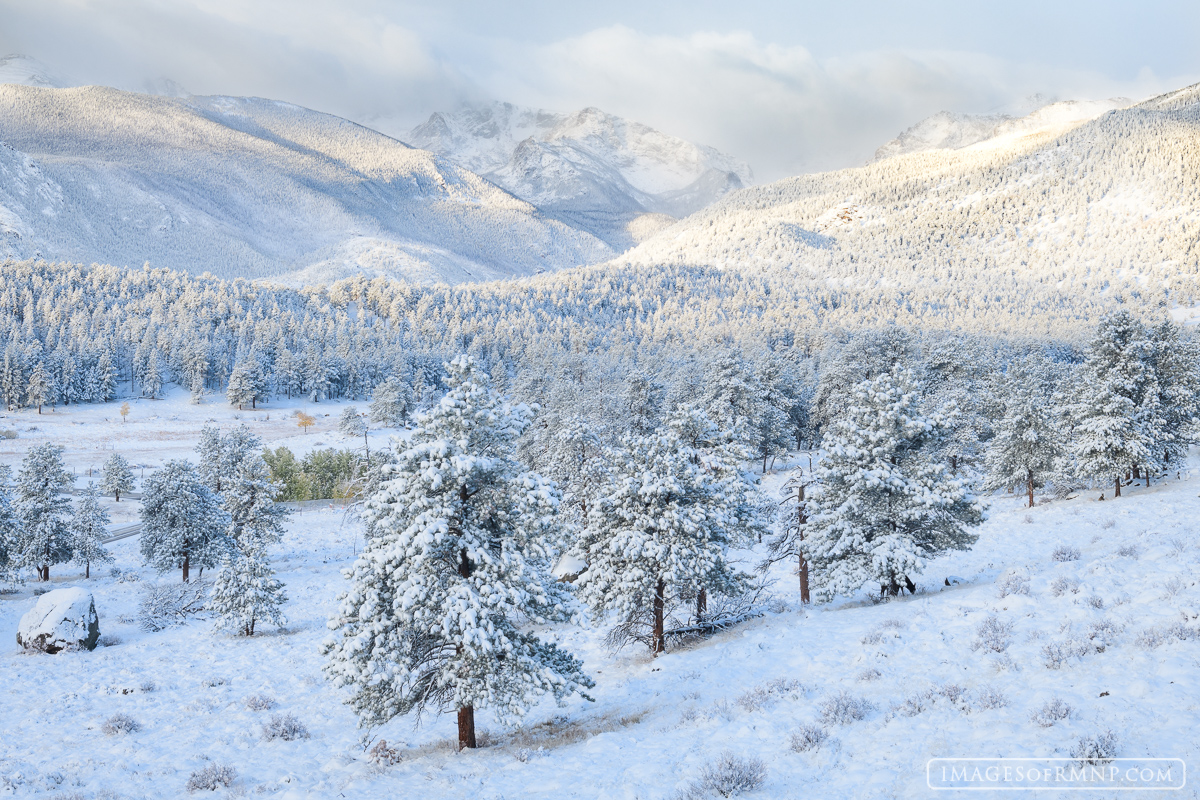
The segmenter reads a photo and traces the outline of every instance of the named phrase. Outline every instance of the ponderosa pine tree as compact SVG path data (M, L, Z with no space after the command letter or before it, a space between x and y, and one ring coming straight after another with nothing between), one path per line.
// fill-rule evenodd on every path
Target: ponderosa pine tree
M687 407L673 413L659 432L646 436L626 435L619 451L613 453L607 480L598 487L586 523L573 552L589 565L577 582L583 599L596 611L616 613L620 626L638 625L644 618L650 630L642 638L654 654L665 652L667 606L695 596L698 615L704 612L704 593L735 595L745 590L749 576L739 573L728 557L729 547L748 544L764 528L760 503L755 502L755 491L737 464L746 452L729 431L721 431L698 409Z
M39 416L42 412L42 405L48 403L53 399L55 390L54 379L43 363L39 361L31 373L27 383L26 400L29 405L37 407Z
M569 619L569 592L548 574L558 498L553 486L521 466L514 458L514 440L528 426L531 412L525 405L513 406L488 387L486 375L465 355L447 365L449 392L429 412L420 416L409 447L388 470L389 478L365 505L378 530L348 575L352 583L329 626L336 632L323 648L329 659L326 672L337 686L351 689L349 703L364 725L374 726L414 710L457 711L460 748L475 748L474 709L489 707L502 719L517 718L547 693L560 701L593 685L578 660L552 643L542 642L525 626Z
M73 543L74 561L85 566L85 579L90 579L90 567L92 563L112 563L113 557L103 546L101 542L108 534L109 515L99 502L98 492L94 484L89 483L76 507L70 526Z
M128 462L119 453L113 453L106 461L102 469L102 478L101 489L107 493L112 493L116 502L120 502L120 493L134 490L134 476Z
M224 555L215 578L208 607L216 615L215 628L228 631L236 635L253 636L259 623L267 623L280 627L288 623L280 608L287 600L283 584L275 578L264 548L255 548L245 551L238 547Z
M411 387L393 376L388 378L374 389L369 409L370 420L386 427L400 428L406 424L412 412L413 406L413 393Z
M147 363L145 371L142 377L143 395L151 399L156 399L162 391L163 385L163 380L158 362L158 350L152 350Z
M1150 437L1150 458L1142 468L1149 483L1151 473L1160 473L1179 468L1187 456L1189 445L1197 440L1197 422L1200 418L1200 348L1194 338L1183 339L1179 326L1168 319L1149 330L1152 347L1151 365L1155 378L1151 392L1154 396L1143 403L1143 409L1150 412L1143 424Z
M117 373L111 353L106 350L99 357L95 370L94 401L99 402L106 402L116 398L117 380Z
M280 541L288 515L287 510L275 501L282 487L271 481L271 470L261 455L256 453L249 453L238 463L232 476L225 481L221 495L223 509L229 514L229 535L244 555L264 549L269 545Z
M982 522L986 514L963 480L950 477L946 464L937 460L938 438L945 434L940 417L920 414L918 387L911 373L897 365L887 372L857 385L848 406L835 420L823 443L825 455L815 473L819 482L807 500L808 523L803 549L818 596L825 599L854 593L873 581L886 593L897 596L902 585L915 592L912 578L919 574L927 561L951 549L968 549L978 538L968 529Z
M23 565L36 568L41 581L48 581L50 565L69 562L72 557L72 542L68 521L70 502L65 495L74 483L74 478L65 468L62 462L63 448L49 443L33 446L26 454L17 477L16 494L16 508L21 526L20 547Z
M369 461L370 457L368 436L369 428L355 406L347 406L339 417L339 430L343 435L354 437L362 436L364 440L364 448L366 457Z
M1157 414L1152 402L1158 398L1152 363L1153 346L1145 327L1128 312L1122 311L1106 316L1099 325L1081 372L1070 414L1074 424L1072 448L1077 471L1083 476L1114 487L1114 497L1120 497L1123 474L1140 465L1157 464L1154 451L1156 432L1147 425Z
M146 563L162 573L180 567L183 582L188 582L192 566L213 567L231 548L228 532L230 517L221 507L220 498L203 483L194 465L185 460L171 460L145 480L140 515L143 527L140 537L140 549Z
M231 372L227 389L227 400L232 405L236 405L240 410L247 403L251 404L254 409L258 401L266 399L266 382L261 373L259 362L251 357L237 363Z
M11 469L3 464L0 468L0 581L15 582L19 580L19 569L22 564L19 535L20 529L20 520L12 501L11 490Z
M1000 393L1004 410L986 454L986 478L983 487L990 491L1018 486L1025 487L1030 508L1034 507L1034 490L1042 487L1055 475L1064 452L1063 434L1056 417L1053 401L1053 372L1042 356L1032 355L1012 363L1001 381Z

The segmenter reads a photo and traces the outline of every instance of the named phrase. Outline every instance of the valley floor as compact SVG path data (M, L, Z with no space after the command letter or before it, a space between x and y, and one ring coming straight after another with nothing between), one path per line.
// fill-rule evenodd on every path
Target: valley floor
M157 633L143 632L134 621L139 596L149 582L180 580L142 567L135 538L111 544L117 569L141 575L136 583L104 575L86 582L76 567L58 567L52 586L78 585L93 591L106 644L95 651L52 656L23 654L14 642L18 619L33 604L33 582L0 597L0 795L76 798L182 797L190 775L210 764L232 765L239 777L217 795L340 798L673 798L725 751L765 762L766 783L748 798L910 798L927 797L926 761L937 756L1067 756L1078 737L1113 730L1123 756L1177 757L1193 764L1200 748L1199 629L1200 483L1186 474L1100 503L1092 493L1026 510L1020 497L996 497L975 549L931 562L915 595L875 606L865 598L802 608L790 566L777 566L770 612L731 631L653 660L640 650L607 651L600 630L564 626L544 632L581 657L595 681L594 703L576 699L560 710L547 702L533 711L522 730L505 731L484 712L476 718L489 733L486 746L464 755L453 752L453 717L395 721L369 733L397 750L400 762L386 767L369 760L355 718L321 673L326 624L363 537L355 522L338 509L306 509L293 517L283 544L272 550L273 565L287 587L287 628L246 639L217 634L202 620ZM28 442L43 436L67 445L66 462L82 473L115 446L139 464L188 455L205 418L228 424L235 412L219 402L194 407L175 394L168 401L142 402L123 426L114 404L0 418L22 438L0 442L0 462L16 466ZM321 428L305 436L274 402L270 408L241 414L269 444L353 446L332 431L342 404L321 404ZM292 714L309 729L308 739L265 741L261 729L273 714ZM1011 627L1010 642L997 652L975 647L981 622L992 616ZM822 718L826 700L844 692L866 712L846 725ZM791 733L806 723L824 727L830 736L817 750L801 753L790 749ZM1055 697L1073 709L1068 717L1044 728L1032 717ZM118 712L130 716L140 728L125 735L105 736L103 723ZM274 710L250 711L244 700L257 695L274 698ZM123 500L113 522L133 518L137 503ZM1078 548L1079 560L1054 561L1059 546ZM776 494L786 473L779 469L763 481ZM749 565L763 554L742 553Z

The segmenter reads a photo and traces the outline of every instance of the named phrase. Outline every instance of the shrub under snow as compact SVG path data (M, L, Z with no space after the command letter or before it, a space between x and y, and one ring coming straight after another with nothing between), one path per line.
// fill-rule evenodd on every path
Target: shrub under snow
M302 722L289 713L284 715L273 715L270 721L262 726L263 738L268 741L279 739L286 741L311 738L309 732Z
M972 646L973 650L983 650L987 652L1003 652L1008 646L1011 641L1013 624L1000 620L996 615L991 615L982 621L976 630L976 639Z
M270 710L275 707L275 702L274 698L261 694L255 694L245 698L244 704L247 709L253 711L265 711Z
M139 602L137 620L143 630L155 632L183 623L189 618L203 612L209 587L207 583L199 581L193 581L189 583L156 585L146 588Z
M1069 718L1073 708L1057 697L1046 702L1043 707L1032 715L1032 721L1042 727L1050 727L1058 722Z
M1116 757L1119 750L1119 741L1114 733L1110 730L1093 736L1084 736L1079 738L1071 752L1071 756L1077 759L1083 764L1097 764Z
M140 725L133 719L129 716L123 713L117 713L108 719L102 727L103 732L109 736L123 735L135 732L140 729Z
M980 690L976 698L975 707L977 710L982 711L1006 707L1008 704L1008 700L1003 693L988 684Z
M827 724L847 725L853 722L863 720L873 707L867 700L853 696L843 690L835 695L827 697L819 705L822 720Z
M796 752L808 752L819 748L828 738L827 732L819 726L811 724L804 724L795 730L790 736L790 748Z
M187 783L187 791L192 792L203 790L213 791L222 787L229 787L237 778L236 770L228 765L209 764L201 770L192 773Z
M1030 595L1029 578L1022 573L1014 571L1008 571L997 582L998 597L1003 598L1012 595Z
M1080 584L1078 580L1066 577L1059 577L1051 583L1050 588L1052 596L1059 597L1068 592L1074 593L1078 593Z
M1078 548L1064 545L1060 545L1052 552L1051 556L1053 561L1061 563L1080 560L1081 556L1081 552Z
M692 784L681 797L690 800L713 796L725 798L735 797L760 788L765 781L766 769L763 761L753 758L741 758L729 752L724 752L716 763L702 768L700 779Z

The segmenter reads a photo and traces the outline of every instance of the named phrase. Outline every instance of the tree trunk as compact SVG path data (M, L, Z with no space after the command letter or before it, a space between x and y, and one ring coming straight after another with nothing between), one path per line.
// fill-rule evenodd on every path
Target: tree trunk
M653 604L653 613L654 617L651 649L655 655L665 652L664 626L665 588L664 580L660 577L657 582Z
M468 705L458 709L457 715L458 727L458 742L460 751L466 748L475 749L477 745L475 730L473 706Z
M697 594L696 611L696 615L698 622L702 617L703 613L707 610L707 597L705 588L701 588Z
M802 554L798 556L798 571L802 604L810 604L809 575L809 570L807 561ZM797 525L801 527L801 532L797 535L800 541L804 540L803 527L807 522L807 517L805 511L805 485L798 486Z
M45 564L39 568L39 576L42 582L47 582L50 580L49 569L49 564Z
M801 556L799 559L799 575L800 591L802 604L810 604L809 570L807 561Z
M115 500L116 502L120 502L120 490L119 488L115 490Z
M1028 503L1028 508L1033 508L1035 503L1034 500L1034 480L1032 474L1029 472L1027 481Z
M182 567L182 582L186 584L189 580L190 554L185 554L185 556Z
M252 409L256 409L256 397L252 397Z
M85 579L90 579L90 561L85 562Z
M1115 486L1114 497L1121 497L1121 477L1122 476L1118 475L1115 480Z

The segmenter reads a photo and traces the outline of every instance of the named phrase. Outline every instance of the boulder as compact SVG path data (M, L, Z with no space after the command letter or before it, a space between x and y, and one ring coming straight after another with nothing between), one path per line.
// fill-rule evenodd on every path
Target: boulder
M50 653L55 653L68 649L94 649L100 633L97 614L91 593L75 586L51 591L40 596L35 606L21 618L16 640L23 648Z

